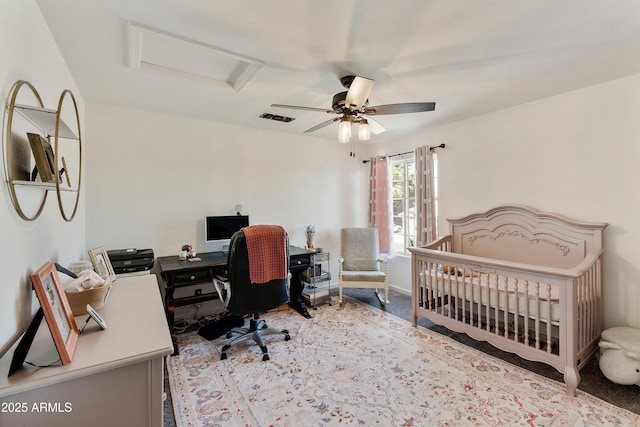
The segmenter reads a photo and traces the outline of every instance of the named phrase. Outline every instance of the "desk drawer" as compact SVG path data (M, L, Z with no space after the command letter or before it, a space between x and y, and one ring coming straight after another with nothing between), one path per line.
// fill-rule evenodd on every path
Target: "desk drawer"
M175 300L183 298L190 297L208 295L217 295L216 289L212 281L205 282L196 284L192 284L185 286L177 287L174 292L173 296Z
M310 265L310 260L308 256L297 256L295 257L290 257L290 269L294 271L302 270L308 268Z
M212 278L210 269L205 269L207 270L194 271L186 273L173 274L173 286L178 286L182 284L187 284L196 283L202 281L208 281Z

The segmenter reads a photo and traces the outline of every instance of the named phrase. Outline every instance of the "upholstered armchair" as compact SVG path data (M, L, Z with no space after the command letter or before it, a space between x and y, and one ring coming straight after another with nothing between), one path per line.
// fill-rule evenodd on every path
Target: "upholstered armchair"
M227 359L227 352L231 347L248 340L253 340L261 347L263 360L269 360L268 350L263 337L275 334L283 335L286 341L290 340L289 330L269 328L264 320L260 319L260 313L279 307L289 302L288 282L289 272L288 239L283 227L271 225L258 225L244 228L233 235L230 242L228 260L228 283L215 282L223 304L233 315L251 315L249 327L233 328L228 333L221 349L221 359Z
M341 255L339 259L339 303L342 304L343 288L373 288L382 305L388 304L388 267L387 260L380 257L379 250L378 230L372 227L366 228L342 228L340 240L341 248ZM380 293L379 289L384 290L384 296Z

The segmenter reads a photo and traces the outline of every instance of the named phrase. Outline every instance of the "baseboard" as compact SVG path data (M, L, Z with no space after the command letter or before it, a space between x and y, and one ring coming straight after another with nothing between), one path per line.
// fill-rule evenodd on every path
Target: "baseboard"
M389 286L390 289L394 291L404 295L411 296L412 294L411 290L394 285L390 283Z
M407 296L411 296L412 292L410 288L409 289L397 286L390 283L389 285L389 289L399 293ZM335 283L331 282L332 295L334 290L337 292L339 286L337 282Z

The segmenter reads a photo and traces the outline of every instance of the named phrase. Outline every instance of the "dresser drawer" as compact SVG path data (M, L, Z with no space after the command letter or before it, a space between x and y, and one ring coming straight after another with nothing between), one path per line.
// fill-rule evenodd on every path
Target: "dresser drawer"
M185 273L174 274L172 282L173 286L178 286L187 284L191 284L203 281L210 281L212 278L211 272L208 268L207 270L193 271Z

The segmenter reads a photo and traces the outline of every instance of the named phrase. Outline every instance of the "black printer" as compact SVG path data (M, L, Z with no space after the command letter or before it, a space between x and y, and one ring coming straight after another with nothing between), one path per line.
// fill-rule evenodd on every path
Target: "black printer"
M153 249L141 249L129 248L127 249L108 250L107 252L115 274L132 273L150 270L153 266L155 261Z

